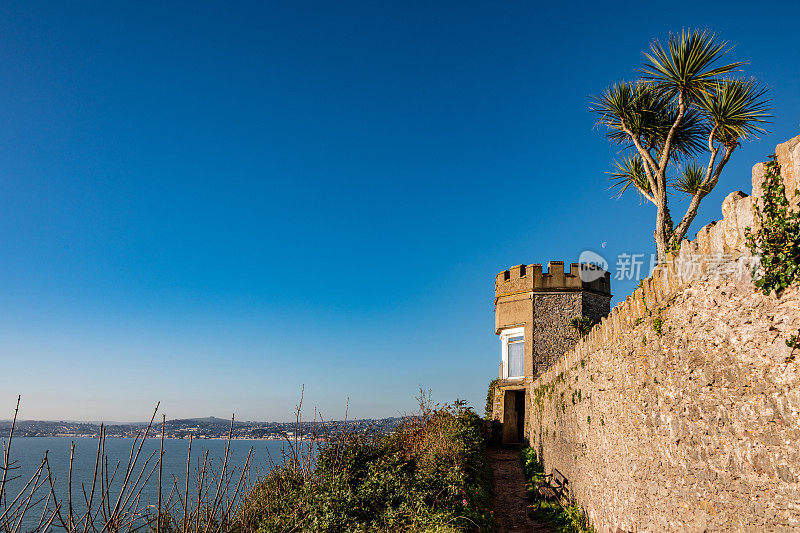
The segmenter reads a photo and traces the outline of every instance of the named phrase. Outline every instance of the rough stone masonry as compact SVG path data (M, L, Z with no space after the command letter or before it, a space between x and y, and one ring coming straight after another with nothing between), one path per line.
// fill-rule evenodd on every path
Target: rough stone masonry
M694 242L684 241L670 263L658 267L652 277L616 308L579 343L530 384L531 412L528 436L548 471L555 467L567 476L574 497L600 532L635 531L800 531L800 352L793 361L786 340L800 329L800 288L793 286L780 295L763 295L752 284L719 267L750 255L745 244L745 228L753 225L753 198L735 191L723 203L723 220L700 229ZM788 192L796 190L800 177L800 135L775 149ZM753 196L760 196L765 165L757 164L753 170ZM697 268L695 277L678 276L680 266L691 259Z

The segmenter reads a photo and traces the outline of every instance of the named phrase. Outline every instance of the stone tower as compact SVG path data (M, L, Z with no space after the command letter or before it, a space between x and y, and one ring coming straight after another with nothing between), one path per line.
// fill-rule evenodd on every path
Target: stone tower
M520 442L526 433L525 424L530 406L530 386L536 376L548 368L553 361L573 346L579 339L578 333L568 324L571 318L585 316L597 322L610 313L610 274L589 265L571 264L569 273L565 273L563 261L550 261L544 273L540 264L514 266L498 274L495 280L495 333L500 337L501 357L498 385L495 390L493 417L503 423L503 442Z

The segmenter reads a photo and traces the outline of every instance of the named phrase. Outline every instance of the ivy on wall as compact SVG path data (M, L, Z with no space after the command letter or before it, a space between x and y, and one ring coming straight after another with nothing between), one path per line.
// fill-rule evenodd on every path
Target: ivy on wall
M755 282L756 286L768 295L773 291L779 292L800 279L800 210L791 211L784 183L780 175L780 168L773 154L767 164L765 179L761 186L763 192L761 205L754 201L755 216L760 224L756 231L746 228L747 245L751 252L761 256L761 275ZM794 190L793 194L800 197L800 191Z
M493 412L493 408L495 391L499 382L499 378L496 378L490 381L486 397L485 414L485 419L491 419Z

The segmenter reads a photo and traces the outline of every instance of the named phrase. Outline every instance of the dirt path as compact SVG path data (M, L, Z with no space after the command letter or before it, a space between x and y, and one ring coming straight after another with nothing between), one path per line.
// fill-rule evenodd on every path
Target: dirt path
M554 533L554 530L548 524L531 519L528 515L528 507L530 503L527 498L525 483L518 447L504 446L494 446L487 449L487 456L494 475L494 513L499 533L514 532Z

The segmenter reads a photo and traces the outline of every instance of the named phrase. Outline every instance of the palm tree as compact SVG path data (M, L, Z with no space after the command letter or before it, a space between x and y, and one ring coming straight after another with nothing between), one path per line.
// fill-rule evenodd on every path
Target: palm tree
M578 316L569 320L568 324L582 337L589 334L589 333L596 323L588 317L584 316Z
M765 96L768 89L755 80L735 78L731 75L745 63L721 61L731 50L727 42L718 42L714 34L698 30L685 30L678 35L671 34L666 45L654 40L637 81L614 83L592 100L591 110L599 116L598 124L604 126L610 143L623 145L623 154L611 176L620 194L629 189L638 191L643 198L656 206L657 212L654 235L659 262L663 262L666 253L680 244L696 215L700 202L717 184L723 169L740 142L765 131L762 126L770 117ZM690 197L686 212L677 224L673 224L668 202L669 187ZM708 163L702 166L696 160L706 154Z

